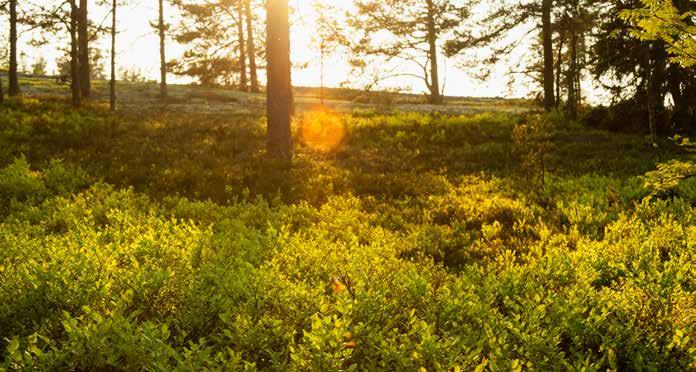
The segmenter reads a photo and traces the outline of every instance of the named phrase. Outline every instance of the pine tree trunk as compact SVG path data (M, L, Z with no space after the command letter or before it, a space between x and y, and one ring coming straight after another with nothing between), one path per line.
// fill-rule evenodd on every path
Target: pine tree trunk
M90 62L88 24L88 9L87 0L80 0L78 27L78 40L79 48L78 46L79 60L79 73L81 93L83 98L89 98L91 95L91 83Z
M70 37L71 41L70 58L70 65L71 85L72 101L73 107L81 107L81 94L79 72L77 31L78 21L80 11L76 4L76 0L70 0L71 9L70 22Z
M567 110L571 119L576 119L578 114L578 79L577 56L577 32L573 24L571 31L570 50L570 63L568 75L568 95Z
M110 65L111 69L110 84L110 110L115 112L116 106L116 74L115 70L116 66L116 30L117 8L117 0L112 0L112 18L111 41L111 58Z
M551 21L551 15L553 4L553 0L542 0L542 26L543 48L544 67L543 72L544 100L544 107L546 111L551 111L555 105L554 88L554 68L553 45L553 33Z
M244 18L245 13L243 7L243 0L237 0L237 8L238 20L237 24L238 28L239 56L240 78L240 90L247 91L248 87L247 79L246 62L246 48L244 28Z
M160 97L162 100L166 99L168 94L167 89L167 70L165 50L165 35L164 12L164 5L163 0L159 0L159 15L158 26L160 46Z
M248 47L247 53L249 57L249 68L250 86L252 94L260 92L257 72L256 55L256 50L254 38L253 21L253 16L251 10L251 0L244 0L245 11L246 15L247 39Z
M560 108L562 102L561 95L561 83L563 60L562 56L564 40L564 33L562 29L560 32L557 53L556 67L555 86L556 90L555 97L555 107Z
M428 27L427 37L429 46L430 72L430 101L434 104L442 104L443 100L441 95L439 81L438 61L437 52L437 33L435 25L435 12L433 0L427 0L428 10L428 22L427 29Z
M267 129L267 146L269 155L281 159L292 160L291 114L292 110L292 94L290 52L289 17L288 0L267 0L267 114L268 118Z
M9 96L16 96L20 93L18 77L17 48L17 0L10 0L9 7L10 5L10 50L9 73L8 79L9 81L9 88L8 92Z
M645 68L646 74L646 92L649 126L652 144L656 145L656 115L655 111L656 99L655 86L652 56L651 56L653 47L651 43L647 51L646 56Z

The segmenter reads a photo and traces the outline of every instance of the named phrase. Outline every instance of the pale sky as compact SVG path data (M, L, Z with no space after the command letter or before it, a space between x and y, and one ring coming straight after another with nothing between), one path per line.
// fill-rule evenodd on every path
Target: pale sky
M146 76L154 80L158 79L159 69L158 39L149 23L157 19L157 0L131 0L130 5L120 8L118 25L119 31L117 50L119 56L117 60L117 71L124 69L138 69ZM529 91L528 81L518 76L512 87L508 84L510 80L506 73L509 68L504 64L499 65L487 81L481 81L470 76L461 65L461 58L447 59L441 55L441 74L445 80L445 94L453 96L493 97L525 97ZM296 9L291 30L292 63L297 66L293 71L293 84L297 86L318 86L320 81L318 54L310 45L312 24L315 17L310 0L290 0L291 6ZM347 58L344 54L338 53L325 63L325 82L327 86L337 86L350 79ZM29 47L29 52L19 63L30 67L36 57L42 56L47 59L49 72L55 70L55 59L59 53L56 46L67 42L67 35L61 35L61 38L39 49ZM423 82L413 78L399 78L383 82L382 87L393 87L406 88L415 93L420 93L426 91ZM96 7L91 0L91 19L98 23L105 19L109 22L107 7ZM167 59L175 59L183 53L184 47L169 40L167 51ZM178 18L175 7L165 6L169 24L176 25ZM108 54L109 40L104 38L95 43ZM334 0L333 4L340 8L348 7L351 0ZM190 79L169 75L170 82L187 83ZM23 33L19 43L25 43L31 39L32 35L28 33ZM520 50L511 59L520 59L525 50ZM411 72L409 66L402 66L403 72ZM520 30L521 34L511 36L521 38L526 30Z

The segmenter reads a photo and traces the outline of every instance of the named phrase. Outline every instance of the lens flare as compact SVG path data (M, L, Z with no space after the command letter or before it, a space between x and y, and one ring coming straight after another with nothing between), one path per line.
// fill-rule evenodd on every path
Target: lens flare
M346 135L346 129L344 121L339 115L326 109L323 109L315 111L307 112L302 115L300 123L301 136L304 143L309 147L318 151L329 152L336 150L342 143Z

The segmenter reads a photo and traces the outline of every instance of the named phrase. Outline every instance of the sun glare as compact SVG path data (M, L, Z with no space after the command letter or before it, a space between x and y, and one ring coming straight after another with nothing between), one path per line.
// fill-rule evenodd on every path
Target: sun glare
M304 113L300 118L299 125L302 141L309 147L315 150L325 152L331 152L336 150L342 143L346 135L345 121L339 115L327 109L320 109L313 111Z

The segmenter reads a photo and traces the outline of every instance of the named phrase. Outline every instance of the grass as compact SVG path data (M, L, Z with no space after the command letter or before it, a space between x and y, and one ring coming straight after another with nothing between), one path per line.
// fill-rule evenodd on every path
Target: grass
M290 168L264 157L264 120L256 111L217 96L231 94L215 90L215 101L231 110L205 108L197 101L125 109L113 116L99 104L74 112L58 99L20 99L0 108L0 353L6 369L121 370L413 370L630 369L687 370L696 367L695 227L696 182L677 182L665 193L654 194L641 176L669 160L690 161L695 155L665 140L657 150L643 137L586 129L559 117L499 110L480 113L397 111L384 113L372 106L352 106L349 112L304 110L294 120L295 160ZM132 98L145 93L136 85L123 94Z
M350 113L357 109L386 112L395 110L425 112L438 111L454 114L468 114L494 111L516 113L527 111L532 108L532 103L525 100L509 100L498 98L482 98L446 97L446 105L440 106L428 105L425 97L421 95L379 92L369 92L340 88L325 88L326 105L336 112ZM262 114L265 109L265 94L255 94L243 93L230 88L169 84L168 108L178 112L193 111L197 113L204 112L230 112L252 114ZM137 110L145 105L160 106L159 93L159 85L153 82L120 82L118 84L119 103L123 109ZM31 96L69 97L69 86L50 79L29 77L21 79L23 92ZM319 88L295 87L295 100L297 112L311 112L320 107ZM108 103L109 81L95 80L93 84L94 100Z

